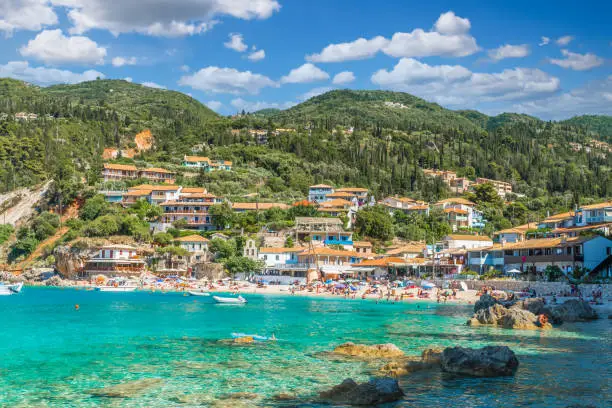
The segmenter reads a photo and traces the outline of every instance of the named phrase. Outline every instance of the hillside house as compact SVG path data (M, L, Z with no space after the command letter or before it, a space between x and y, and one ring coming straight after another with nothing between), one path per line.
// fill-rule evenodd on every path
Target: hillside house
M352 237L352 233L344 230L342 221L337 218L311 217L296 217L295 224L296 236L299 241L305 241L309 240L316 244L333 245L340 245L352 248L353 244Z
M192 156L184 155L183 166L191 168L201 169L206 172L218 170L230 171L232 168L232 162L223 160L211 160L210 158L201 156Z
M493 241L489 237L485 236L473 235L452 234L443 238L442 242L443 246L443 249L469 249L483 247L490 247L493 245Z
M160 204L163 210L162 223L168 226L176 221L183 220L187 223L187 227L202 230L211 230L215 229L212 218L209 212L211 206L221 203L222 199L211 194L200 194L192 193L192 194L181 196L178 199L165 201Z
M87 278L91 278L99 275L103 275L109 277L126 276L139 277L146 269L146 263L139 257L137 248L125 245L110 245L101 247L100 246L98 254L86 261L81 272L79 273L80 277Z
M327 195L335 192L332 186L324 184L314 185L309 187L308 201L315 203L320 203L328 200Z
M477 185L485 184L487 183L492 184L495 189L500 197L505 197L507 194L512 193L512 184L507 182L495 180L484 178L477 178L474 184Z
M147 168L138 170L139 177L147 179L154 183L160 183L175 184L175 173L165 169L161 168Z
M102 170L102 176L105 182L114 181L137 179L139 175L138 170L136 166L132 165L117 164L105 163Z
M191 264L199 262L204 262L208 261L209 256L208 247L209 240L205 238L200 235L191 235L178 238L175 241L178 245L186 250L190 253L188 263Z

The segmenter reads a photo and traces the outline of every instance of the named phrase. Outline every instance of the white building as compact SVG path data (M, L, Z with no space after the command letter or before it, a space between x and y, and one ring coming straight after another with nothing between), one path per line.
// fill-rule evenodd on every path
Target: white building
M442 242L443 244L443 249L468 249L486 247L490 247L494 244L490 237L485 236L471 235L452 234L443 238Z

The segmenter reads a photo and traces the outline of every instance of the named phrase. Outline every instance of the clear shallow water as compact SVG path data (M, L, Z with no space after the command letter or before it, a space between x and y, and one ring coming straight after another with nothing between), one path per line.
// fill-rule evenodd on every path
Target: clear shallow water
M319 391L340 383L346 377L365 382L382 363L340 362L328 359L316 353L330 350L344 341L367 343L392 342L409 354L419 355L424 348L458 345L476 347L492 344L509 345L519 356L520 366L515 378L473 379L428 372L416 373L399 381L407 394L406 400L390 406L413 407L451 406L456 407L562 407L575 403L612 407L612 321L603 318L593 323L569 325L563 331L537 332L468 327L464 325L472 307L421 303L392 304L338 299L309 299L297 297L246 295L250 303L244 306L214 305L211 298L193 298L174 293L108 293L40 288L27 288L18 296L0 297L0 406L55 407L281 406L270 398L279 393L297 394L304 401ZM163 379L160 383L129 399L92 397L90 390L145 378ZM218 340L229 338L231 332L277 334L278 343L242 346L224 344ZM260 398L243 402L218 399L235 392L257 393ZM291 406L317 406L313 404L291 402Z

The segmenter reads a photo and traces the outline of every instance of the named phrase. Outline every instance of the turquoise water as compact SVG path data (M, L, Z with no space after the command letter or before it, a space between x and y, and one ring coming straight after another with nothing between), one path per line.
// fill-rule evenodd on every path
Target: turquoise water
M358 362L335 361L320 354L345 341L365 343L392 342L409 354L419 355L424 348L460 345L476 347L492 344L507 344L519 355L520 367L515 377L491 379L460 378L438 373L417 373L399 380L407 395L404 401L390 405L401 407L553 407L581 403L604 407L612 405L612 320L603 319L590 323L569 325L562 331L536 332L483 328L474 329L464 325L472 307L421 303L391 304L339 299L313 299L285 296L246 295L249 304L242 306L214 305L211 298L194 298L175 293L104 293L70 289L26 288L19 296L0 297L0 406L45 407L283 406L271 398L278 393L293 393L300 399L284 406L317 406L308 402L316 393L339 383L347 376L362 382L381 365ZM147 378L162 379L132 399L93 397L90 390ZM275 335L280 340L275 343L241 346L226 344L218 340L229 338L231 331ZM249 392L254 399L243 401L227 400L227 393Z

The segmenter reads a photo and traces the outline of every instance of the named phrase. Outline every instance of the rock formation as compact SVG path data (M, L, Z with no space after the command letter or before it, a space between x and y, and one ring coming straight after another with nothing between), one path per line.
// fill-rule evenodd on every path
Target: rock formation
M443 371L451 373L482 377L508 376L514 374L518 368L519 362L512 350L505 346L489 346L479 349L475 349L459 347L449 348L445 349L441 358L441 366Z
M333 351L334 354L338 354L348 356L362 358L385 358L404 357L404 352L393 344L386 344L366 345L356 344L351 342L347 342L336 347Z
M340 384L327 391L320 393L320 399L325 402L333 404L340 404L366 406L373 406L400 400L405 394L399 386L397 380L385 377L372 379L368 382L359 384L351 379L346 379Z

